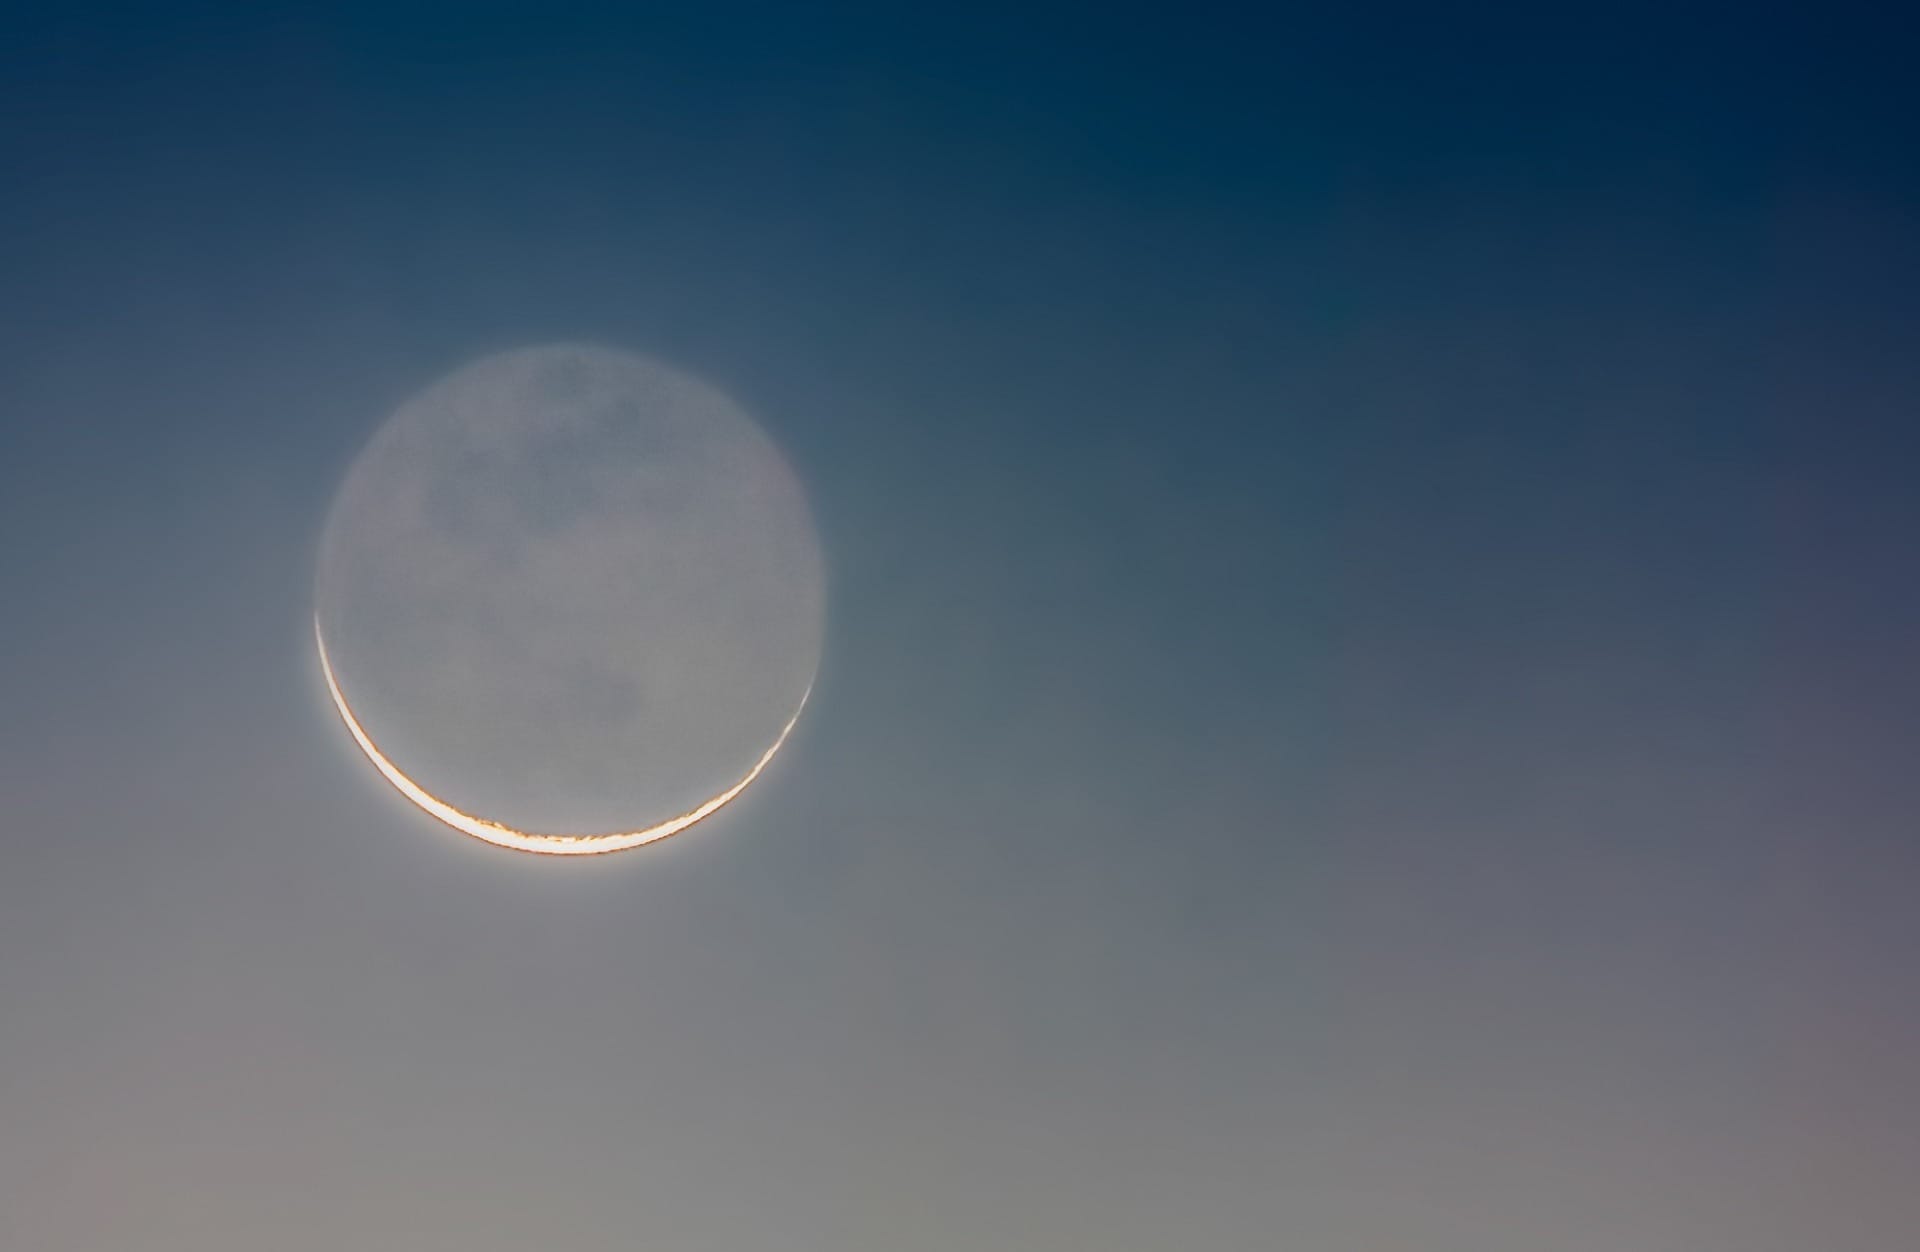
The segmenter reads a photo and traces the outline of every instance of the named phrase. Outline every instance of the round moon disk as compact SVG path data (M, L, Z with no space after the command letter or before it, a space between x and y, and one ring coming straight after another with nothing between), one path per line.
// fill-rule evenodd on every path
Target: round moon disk
M319 552L315 624L321 669L334 706L360 749L390 783L420 808L458 830L509 848L567 855L622 850L676 833L726 805L758 776L789 736L810 691L822 648L824 563L799 481L767 435L729 398L701 381L648 359L593 346L559 345L496 354L463 367L402 405L357 458L332 505Z

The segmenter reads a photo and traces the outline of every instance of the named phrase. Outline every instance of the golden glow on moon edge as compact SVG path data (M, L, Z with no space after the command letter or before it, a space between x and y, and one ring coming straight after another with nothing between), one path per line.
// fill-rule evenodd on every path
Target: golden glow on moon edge
M521 831L463 811L422 789L381 752L353 713L333 673L318 618L315 618L315 635L322 672L336 710L362 752L390 784L416 806L451 828L506 849L552 855L595 855L626 850L663 839L687 829L730 803L764 771L795 727L812 689L809 685L793 715L770 746L746 774L720 793L679 815L645 828L585 835L544 834Z

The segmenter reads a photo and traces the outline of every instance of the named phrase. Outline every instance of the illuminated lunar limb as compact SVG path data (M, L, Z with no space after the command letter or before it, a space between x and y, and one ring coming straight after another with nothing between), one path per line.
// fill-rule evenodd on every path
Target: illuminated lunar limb
M397 791L425 812L454 829L504 848L553 855L591 855L627 850L680 833L724 807L742 793L767 767L798 723L801 709L797 709L773 743L745 775L725 790L684 813L646 828L584 835L559 835L521 831L461 810L419 787L382 753L357 720L333 674L323 637L316 619L316 643L323 675L335 708L360 750Z

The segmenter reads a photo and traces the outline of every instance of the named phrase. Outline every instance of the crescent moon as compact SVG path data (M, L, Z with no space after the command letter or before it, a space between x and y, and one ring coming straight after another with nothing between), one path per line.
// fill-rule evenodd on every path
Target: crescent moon
M811 683L802 695L795 712L760 758L741 778L708 800L674 817L644 828L583 835L557 834L522 831L464 811L420 787L383 754L356 718L333 673L317 615L315 637L322 672L335 708L358 747L388 782L404 797L431 816L453 829L503 848L552 855L596 855L626 850L661 840L693 826L733 801L762 773L790 736L811 693Z

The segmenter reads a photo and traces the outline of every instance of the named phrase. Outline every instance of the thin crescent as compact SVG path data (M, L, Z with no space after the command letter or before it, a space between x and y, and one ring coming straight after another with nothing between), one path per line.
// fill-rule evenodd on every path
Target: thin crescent
M408 777L381 752L350 709L332 670L317 615L315 633L321 667L334 705L352 737L373 765L403 796L437 820L461 832L507 849L552 855L590 855L618 852L660 840L689 828L731 802L761 774L791 734L810 695L811 683L794 713L767 750L743 777L715 796L674 817L645 828L585 835L561 835L526 832L465 812L426 791Z

